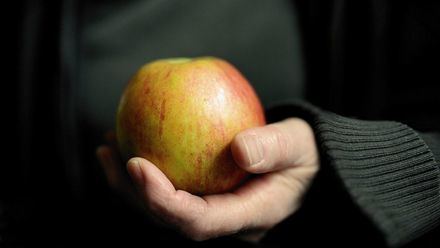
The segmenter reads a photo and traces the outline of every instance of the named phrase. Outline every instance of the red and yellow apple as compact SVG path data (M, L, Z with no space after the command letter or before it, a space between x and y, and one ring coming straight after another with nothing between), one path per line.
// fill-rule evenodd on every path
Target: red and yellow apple
M158 60L147 64L140 68L132 78L123 92L117 111L116 132L120 152L125 158L140 156L152 162L166 175L176 188L200 195L225 192L235 188L248 174L237 166L230 150L230 144L236 134L245 129L265 125L265 118L261 103L253 88L236 68L224 60L212 57L191 58L175 58Z

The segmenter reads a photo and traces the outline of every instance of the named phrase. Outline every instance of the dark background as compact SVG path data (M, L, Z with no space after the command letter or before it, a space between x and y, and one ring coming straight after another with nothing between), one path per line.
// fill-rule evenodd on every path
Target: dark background
M266 109L286 99L304 99L320 107L343 115L365 119L387 119L401 121L421 131L431 131L440 126L438 111L440 36L439 4L435 2L391 1L200 1L18 1L6 5L5 36L8 66L6 74L17 100L9 124L4 135L8 148L1 169L0 244L19 246L65 246L90 245L109 246L152 245L153 239L165 244L200 246L250 245L229 237L202 243L194 243L169 231L155 226L108 188L94 155L95 147L103 142L102 134L113 127L114 111L121 91L129 76L142 64L157 58L166 57L211 55L225 58L237 66L256 88ZM342 205L348 200L343 192L326 187L332 180L325 178L312 188L304 208L269 234L263 245L268 247L316 245L323 241L329 244L367 246L372 242L381 242L367 220ZM9 90L3 92L4 100L8 97ZM13 104L5 102L7 108Z

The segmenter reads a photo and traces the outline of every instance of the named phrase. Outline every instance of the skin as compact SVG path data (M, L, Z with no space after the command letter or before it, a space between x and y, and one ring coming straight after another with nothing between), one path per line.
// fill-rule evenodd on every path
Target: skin
M254 174L253 178L233 191L227 193L207 195L201 197L182 190L177 190L166 176L150 161L137 157L131 158L127 164L127 168L136 189L132 188L130 183L122 175L120 160L111 135L108 136L109 145L100 146L97 150L97 154L110 186L135 202L137 206L142 206L143 211L194 240L204 240L221 236L234 234L243 239L254 242L260 240L267 231L294 213L301 205L301 200L309 187L319 169L319 159L314 134L308 123L301 119L292 118L279 122L260 127L247 129L238 133L234 138L231 144L231 151L236 162L242 169Z
M136 156L145 158L155 164L168 178L176 188L200 195L227 192L239 184L247 174L244 170L237 166L229 150L229 145L237 133L245 129L265 125L264 113L261 104L254 90L243 76L231 65L225 61L216 58L204 57L203 58L189 59L184 58L159 60L143 66L134 76L123 93L118 110L116 128L117 138L120 150L125 158Z

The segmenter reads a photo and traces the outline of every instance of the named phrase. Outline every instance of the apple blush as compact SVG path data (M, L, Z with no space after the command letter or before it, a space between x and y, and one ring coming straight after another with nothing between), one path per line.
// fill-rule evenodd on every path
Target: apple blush
M174 58L157 60L142 66L131 79L123 93L117 110L116 133L120 152L125 159L135 156L143 157L153 163L166 175L176 188L198 195L222 193L233 190L248 174L235 163L230 150L230 144L236 134L245 129L265 125L265 118L263 108L255 91L243 75L233 66L224 60L212 57L203 57L199 58Z

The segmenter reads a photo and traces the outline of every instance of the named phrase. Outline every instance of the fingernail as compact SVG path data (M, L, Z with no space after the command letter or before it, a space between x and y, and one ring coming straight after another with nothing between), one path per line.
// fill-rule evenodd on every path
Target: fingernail
M257 135L247 135L243 137L243 141L245 146L248 158L249 164L251 166L257 164L263 160L263 146Z
M128 161L128 166L132 167L133 168L129 170L130 176L134 179L137 184L143 184L144 182L142 170L139 162L137 159L132 159Z

